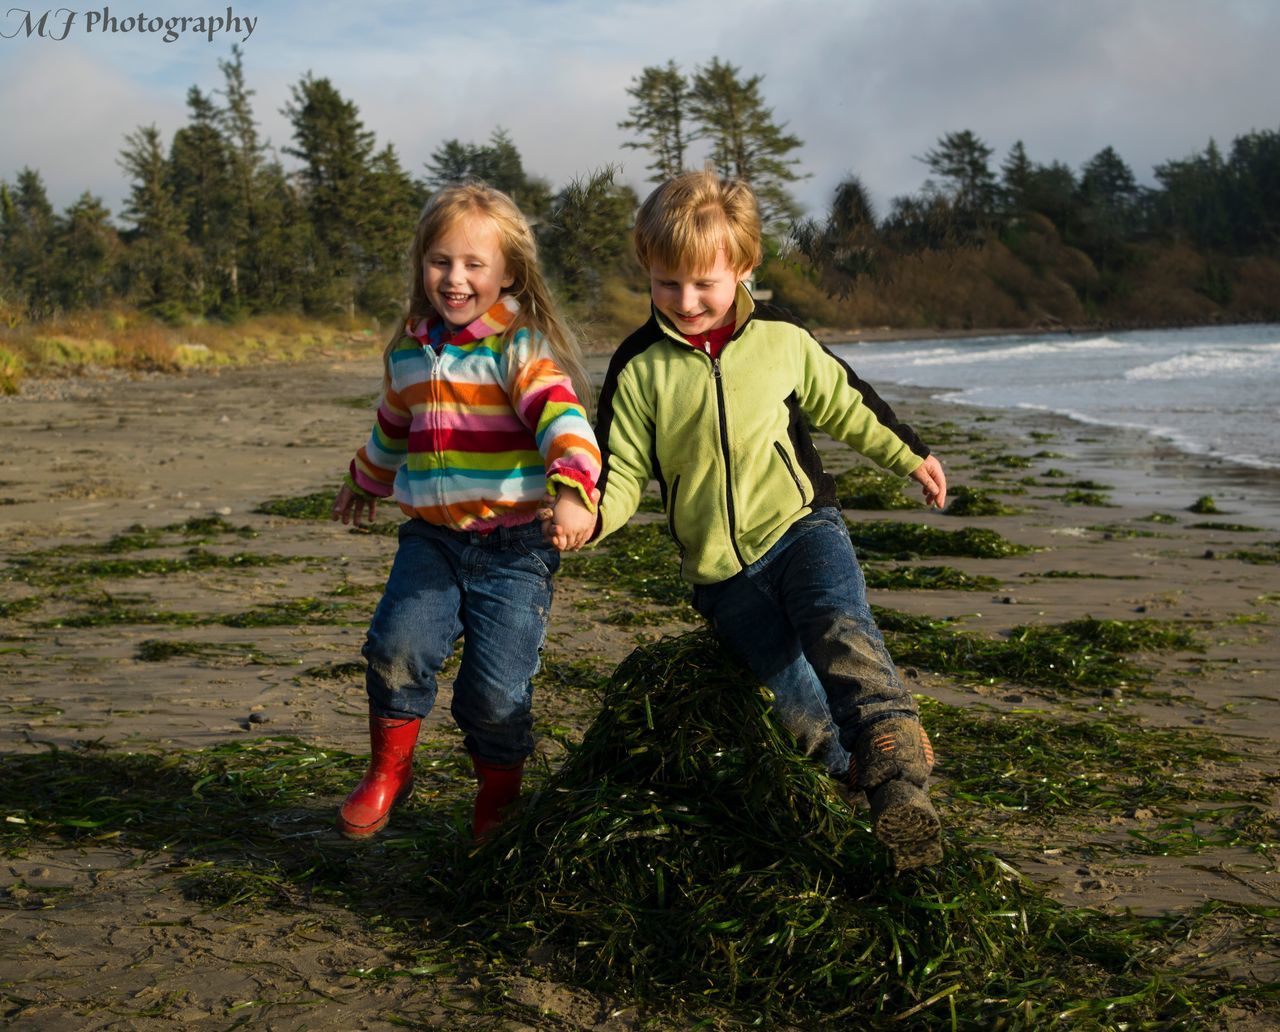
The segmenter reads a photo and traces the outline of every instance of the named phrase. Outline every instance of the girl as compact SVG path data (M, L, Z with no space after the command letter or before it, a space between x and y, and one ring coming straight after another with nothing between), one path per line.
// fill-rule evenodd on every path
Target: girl
M404 327L385 348L384 392L370 439L355 455L331 513L344 523L374 519L378 499L392 496L409 519L399 528L399 545L387 584L363 645L370 710L371 764L340 810L337 828L349 838L366 839L385 827L390 811L412 788L412 754L420 726L436 699L436 676L460 635L466 638L453 692L452 715L463 732L479 783L471 829L478 841L488 836L519 792L523 763L532 749L531 678L538 668L560 551L580 548L594 529L600 453L582 401L588 396L578 343L557 316L539 267L531 228L508 196L484 185L464 184L438 191L421 215L411 251L411 300Z

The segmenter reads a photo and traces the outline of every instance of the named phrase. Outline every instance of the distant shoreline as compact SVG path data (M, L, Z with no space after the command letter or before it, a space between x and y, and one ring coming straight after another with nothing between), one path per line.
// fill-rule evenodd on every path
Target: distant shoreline
M1214 323L1148 323L1122 324L1103 323L1068 326L1031 326L1018 328L1002 327L944 329L934 328L904 328L884 326L850 329L817 328L811 331L818 340L830 344L849 344L923 340L957 340L999 337L1050 336L1070 336L1231 326L1260 325L1274 324L1275 320L1259 319Z

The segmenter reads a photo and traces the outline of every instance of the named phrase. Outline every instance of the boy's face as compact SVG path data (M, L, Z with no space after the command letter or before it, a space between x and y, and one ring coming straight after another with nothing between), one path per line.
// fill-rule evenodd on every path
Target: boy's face
M654 304L679 332L687 336L695 336L728 324L735 319L736 283L750 271L730 268L724 249L719 249L714 266L704 270L669 269L656 262L650 265L651 291Z
M498 231L490 220L477 217L459 219L449 230L430 243L423 257L423 276L427 296L435 310L455 329L463 328L482 315L497 301L502 289L512 285L514 277L507 272Z

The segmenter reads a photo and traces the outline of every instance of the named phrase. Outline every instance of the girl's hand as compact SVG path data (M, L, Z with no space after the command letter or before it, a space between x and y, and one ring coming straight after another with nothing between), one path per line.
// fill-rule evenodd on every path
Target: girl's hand
M937 458L931 455L909 476L921 484L926 505L942 509L946 503L946 479L941 465Z
M561 486L557 489L554 502L548 507L539 510L538 518L542 521L544 538L551 545L561 551L573 551L579 549L589 541L596 527L597 515L587 507L576 489ZM598 500L599 494L595 491L593 500Z
M336 497L331 510L331 520L340 520L345 525L351 523L358 527L362 526L362 515L367 505L367 515L365 522L371 524L375 521L377 499L372 497L367 498L357 493L348 485L344 484Z

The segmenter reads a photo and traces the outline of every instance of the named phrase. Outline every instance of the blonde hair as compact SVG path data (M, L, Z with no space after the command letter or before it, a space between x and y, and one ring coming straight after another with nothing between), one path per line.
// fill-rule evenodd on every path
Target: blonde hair
M503 336L504 342L509 342L521 327L546 337L555 360L569 377L584 409L590 406L590 382L584 367L580 342L558 312L538 261L536 242L530 225L509 195L479 182L467 182L448 186L433 195L421 214L410 251L410 299L407 313L384 350L385 382L390 384L390 355L404 335L404 325L437 314L427 296L423 272L424 257L431 244L468 217L488 218L497 231L507 274L513 277L511 286L503 290L517 299L521 308Z
M656 264L671 270L683 269L695 272L706 270L715 265L719 249L724 249L729 266L738 273L757 267L762 259L760 218L755 196L744 181L721 178L713 169L685 172L665 182L651 193L639 210L634 231L635 254L646 271Z

